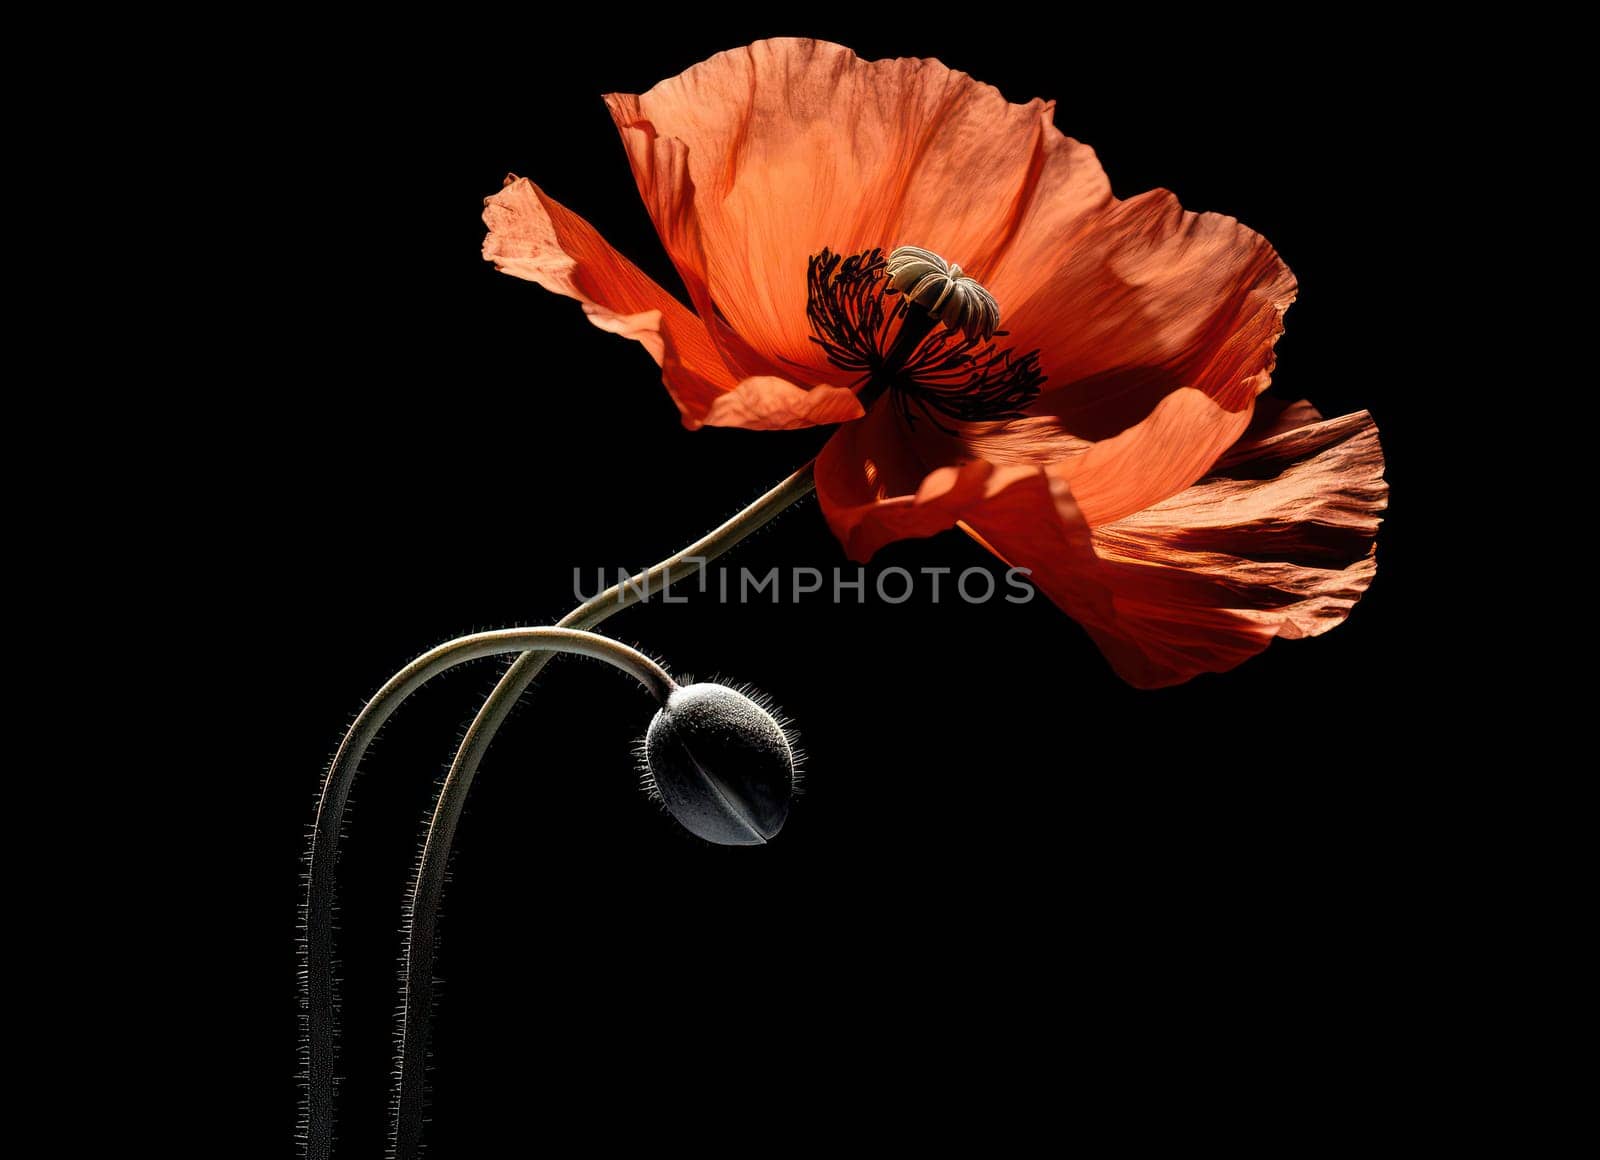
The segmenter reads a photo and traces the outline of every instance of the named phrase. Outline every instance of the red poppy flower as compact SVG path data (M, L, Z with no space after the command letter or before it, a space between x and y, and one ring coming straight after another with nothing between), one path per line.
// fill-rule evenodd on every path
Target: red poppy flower
M1008 103L997 90L929 59L863 61L838 44L779 39L720 54L643 94L606 97L649 213L694 305L686 308L529 180L513 178L487 202L485 256L503 270L580 301L593 324L644 344L686 423L769 429L841 423L815 464L820 507L850 556L863 562L887 542L961 527L1014 566L1088 630L1125 680L1150 688L1233 667L1277 638L1317 635L1343 620L1373 578L1373 541L1386 494L1376 427L1366 413L1326 421L1307 405L1261 401L1296 280L1266 240L1229 217L1185 212L1167 190L1118 201L1092 150L1056 130L1052 102ZM998 303L1001 332L985 312Z

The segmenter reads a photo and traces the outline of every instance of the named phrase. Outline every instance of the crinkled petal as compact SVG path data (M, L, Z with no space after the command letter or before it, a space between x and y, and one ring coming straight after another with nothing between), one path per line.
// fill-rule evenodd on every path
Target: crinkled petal
M1283 315L1297 293L1294 276L1265 239L1230 217L1184 211L1170 191L1158 190L1110 206L1090 220L1075 243L1038 258L1039 267L1023 285L1010 286L1011 274L991 288L1001 298L1004 324L1018 350L1038 349L1050 380L1034 411L1058 416L1069 431L1086 438L1103 439L1141 420L1165 394L1184 386L1199 389L1230 410L1243 410L1268 383Z
M1011 271L1024 255L1025 236L1013 250L999 287L1008 339L1019 352L1037 349L1049 382L1024 423L973 433L966 449L921 452L930 461L976 455L998 462L1047 462L1049 453L1076 460L1059 466L1091 524L1109 523L1176 494L1199 478L1247 426L1254 399L1269 386L1284 312L1295 297L1295 279L1265 240L1229 217L1184 212L1169 192L1157 191L1095 213L1072 243L1036 258L1041 279Z
M774 376L754 376L741 381L735 389L718 397L708 408L703 420L708 425L780 430L849 422L862 416L863 409L855 394L846 388L825 385L806 388Z
M816 460L817 495L827 521L851 558L863 562L888 543L961 526L1012 566L1026 568L1039 589L1087 628L1122 677L1141 688L1178 684L1202 672L1226 671L1261 650L1275 637L1297 638L1326 631L1346 617L1375 574L1373 543L1386 499L1381 448L1370 414L1322 420L1307 403L1264 405L1255 428L1224 453L1206 478L1161 503L1101 527L1088 518L1070 481L1050 466L976 460L929 470L913 449L893 408L875 407L864 420L840 428Z
M837 432L818 459L818 487L823 509L851 557L865 560L883 544L899 538L931 535L963 517L951 514L967 496L963 490L948 494L948 481L985 479L1001 468L1004 483L1037 471L1071 491L1074 514L1092 527L1115 522L1186 489L1237 442L1251 420L1250 412L1229 412L1197 390L1185 388L1164 399L1149 418L1131 430L1097 444L1076 441L1030 419L1005 424L966 424L952 437L924 419L909 427L897 407L881 403L864 419Z
M1196 388L1181 388L1164 397L1140 424L1096 443L1071 435L1050 417L1032 416L1007 422L955 424L948 432L928 421L896 425L897 436L907 445L906 454L927 469L943 464L960 464L977 458L998 465L1026 464L1046 468L1052 476L1070 485L1081 514L1093 526L1114 522L1174 495L1199 479L1245 432L1251 420L1251 410L1231 411Z
M586 314L595 326L640 342L663 369L663 381L689 428L707 423L769 429L838 422L861 415L861 408L849 391L827 387L812 391L773 376L745 377L731 371L701 320L608 244L590 223L549 197L533 182L509 176L502 191L486 200L484 256L501 270L582 302Z
M1006 503L973 510L963 518L977 536L1012 565L1029 568L1036 585L1089 631L1122 677L1141 688L1179 684L1202 672L1223 672L1265 648L1276 637L1295 638L1324 632L1343 620L1370 583L1375 569L1373 542L1386 499L1381 450L1372 418L1363 412L1242 441L1200 483L1167 501L1119 522L1092 530L1067 495L1044 502L1015 490Z
M1133 427L1049 468L1052 474L1069 484L1083 516L1093 528L1135 514L1180 492L1201 477L1240 438L1250 422L1252 410L1232 411L1196 388L1181 388L1163 398L1148 417Z
M815 474L819 504L828 523L850 558L864 563L884 545L899 539L927 537L955 526L973 506L993 499L1005 490L1031 480L1041 489L1049 486L1041 468L1024 465L1001 466L979 460L926 472L902 436L894 409L878 405L860 422L848 424L834 434L816 460Z
M982 278L1023 235L1060 234L1110 198L1109 186L1091 150L1059 134L1047 102L1010 105L997 90L930 59L863 61L841 45L781 38L720 54L639 96L617 95L608 98L647 206L702 315L725 320L729 359L745 373L755 373L754 358L776 368L808 367L817 382L840 381L809 338L805 309L807 260L825 247L841 253L911 244L932 249Z

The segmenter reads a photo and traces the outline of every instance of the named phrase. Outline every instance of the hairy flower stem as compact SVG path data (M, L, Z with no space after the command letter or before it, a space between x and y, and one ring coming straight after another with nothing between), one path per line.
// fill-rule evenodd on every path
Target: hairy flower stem
M404 700L434 676L475 658L512 653L569 651L601 659L635 676L661 704L677 686L668 674L642 653L610 638L566 627L499 630L463 637L431 649L393 676L364 707L342 741L325 779L312 839L304 920L305 969L302 977L305 1012L304 1044L308 1073L304 1123L306 1155L319 1160L329 1155L332 1146L333 1038L332 922L336 845L349 790L362 758L377 732Z
M402 965L403 1001L397 1031L397 1057L390 1156L395 1160L413 1160L419 1149L425 1101L424 1076L431 1009L436 918L452 841L470 786L489 745L515 705L547 662L551 654L530 651L515 660L482 706L463 739L437 799L406 915L407 936ZM691 576L814 490L813 460L709 534L647 570L583 603L557 623L564 627L589 628L642 599L665 579Z
M669 573L688 577L815 489L810 463L699 541L644 572L584 603L563 619L557 629L516 629L467 637L430 651L396 674L363 709L341 743L323 783L310 847L303 916L301 991L305 1093L302 1109L302 1142L307 1160L327 1160L333 1149L336 1011L333 954L337 847L349 794L364 754L382 725L409 695L436 674L467 660L510 652L522 652L485 703L463 741L439 797L410 900L405 1005L401 1018L402 1067L396 1096L397 1118L391 1145L400 1155L411 1155L402 1141L420 1135L422 1058L425 1052L427 1000L431 998L433 926L449 843L469 784L488 744L518 698L542 668L555 641L563 647L591 646L613 663L628 653L651 668L652 662L615 641L572 630L589 628L638 600ZM402 1131L405 1111L415 1104L417 1125ZM662 673L652 692L671 689L671 679ZM650 687L649 668L630 669ZM411 980L428 979L419 989Z

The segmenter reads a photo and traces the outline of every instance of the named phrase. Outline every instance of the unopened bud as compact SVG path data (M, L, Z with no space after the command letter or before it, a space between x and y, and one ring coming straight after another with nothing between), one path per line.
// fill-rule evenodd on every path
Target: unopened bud
M746 695L722 684L700 683L675 689L653 719L645 738L645 757L651 779L669 811L688 830L709 842L726 845L761 845L777 834L787 818L794 785L794 755L783 728L772 715Z

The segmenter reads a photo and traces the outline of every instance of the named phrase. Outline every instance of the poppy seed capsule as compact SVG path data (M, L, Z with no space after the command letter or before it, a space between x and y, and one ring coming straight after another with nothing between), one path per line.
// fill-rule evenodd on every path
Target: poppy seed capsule
M890 254L885 269L891 287L944 323L949 329L962 332L971 342L988 341L998 332L1000 317L999 304L989 291L955 264L949 263L936 253L917 246L900 246Z
M773 716L744 694L721 684L701 683L675 689L650 724L643 746L649 774L667 809L687 830L710 842L725 845L760 845L776 835L786 820L793 791L795 761L787 736Z

